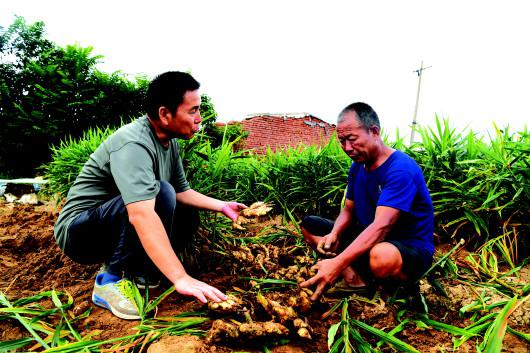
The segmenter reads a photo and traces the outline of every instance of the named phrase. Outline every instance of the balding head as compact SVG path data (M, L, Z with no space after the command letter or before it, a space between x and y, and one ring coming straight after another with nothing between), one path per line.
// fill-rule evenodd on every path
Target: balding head
M341 124L347 116L353 116L349 113L354 113L357 120L361 125L363 127L368 130L375 125L380 131L380 124L378 116L376 112L368 104L360 102L356 102L349 105L343 109L339 115L337 120L337 124Z

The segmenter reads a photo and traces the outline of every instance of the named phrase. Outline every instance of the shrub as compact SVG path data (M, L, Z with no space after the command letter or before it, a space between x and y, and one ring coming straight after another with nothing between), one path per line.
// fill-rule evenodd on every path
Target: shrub
M44 38L44 25L41 21L27 26L23 18L18 17L8 29L0 32L0 139L2 143L0 150L0 171L5 177L26 176L34 175L36 167L49 160L51 145L58 144L60 140L66 136L78 137L89 128L99 126L118 126L122 120L129 120L140 115L143 107L143 97L148 81L139 76L134 83L119 73L107 74L97 70L96 65L102 57L92 55L92 47L84 48L71 44L62 48Z
M41 168L44 170L44 178L49 181L44 190L50 194L58 194L65 198L71 186L84 165L95 150L106 138L112 134L115 130L110 128L103 129L99 128L91 128L83 134L81 138L77 139L70 138L65 141L61 141L58 147L51 147L52 157L52 161Z

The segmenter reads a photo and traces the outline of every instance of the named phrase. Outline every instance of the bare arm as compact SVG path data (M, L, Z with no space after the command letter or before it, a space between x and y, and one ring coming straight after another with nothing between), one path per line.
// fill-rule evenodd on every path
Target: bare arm
M339 238L349 226L352 222L354 211L354 201L346 199L345 204L335 222L331 233L335 233Z
M220 212L226 203L226 202L212 198L208 196L202 194L192 189L187 190L176 194L176 198L178 202L191 207L203 209Z
M219 290L189 276L173 250L166 232L161 220L154 209L155 205L155 199L130 203L126 206L128 213L130 223L134 226L143 247L149 257L165 276L174 284L177 291L182 294L194 296L202 302L206 302L208 298L217 301L224 300L226 297Z
M208 196L202 194L191 189L186 190L188 191L181 192L176 194L177 201L185 205L192 207L214 211L221 212L226 216L234 221L235 221L239 215L239 211L240 211L248 206L240 203L234 202L227 202L215 199Z
M335 222L333 228L330 233L321 238L317 245L317 251L327 256L333 256L337 255L333 252L338 248L338 241L343 233L350 225L354 216L354 201L346 199L345 204Z

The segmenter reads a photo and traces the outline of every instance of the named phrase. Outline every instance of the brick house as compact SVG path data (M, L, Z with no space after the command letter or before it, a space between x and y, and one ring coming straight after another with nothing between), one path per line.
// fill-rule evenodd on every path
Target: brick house
M227 124L240 123L244 130L249 134L241 146L244 149L252 149L257 153L261 154L265 152L268 145L274 151L288 146L295 147L301 144L323 146L328 143L336 128L335 124L330 124L318 118L306 113L299 114L257 114L250 116L243 120L238 122L231 121Z

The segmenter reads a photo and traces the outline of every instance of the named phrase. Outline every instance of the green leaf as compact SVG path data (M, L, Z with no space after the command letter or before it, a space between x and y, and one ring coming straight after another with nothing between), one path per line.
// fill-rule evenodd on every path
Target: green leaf
M507 327L507 331L514 335L519 337L525 340L530 342L530 334L526 333L523 333L515 330L508 326Z
M328 345L328 349L331 349L331 347L334 341L335 341L335 337L338 330L340 328L341 322L337 322L339 323L334 324L329 328L328 333L328 339L327 341Z
M39 344L44 348L50 348L35 331L31 325L21 316L16 312L14 314L16 319L28 330ZM0 292L0 304L12 309L13 308L10 302L9 302L7 298L1 290Z
M352 319L351 321L353 325L354 325L371 333L387 343L392 345L395 348L401 351L411 353L421 353L417 349L393 336L383 331L373 327L363 322L358 320Z
M423 323L436 329L444 331L450 333L454 335L467 336L475 336L475 335L472 331L461 328L451 325L435 321L436 320L426 319L422 319Z
M492 325L492 329L487 338L484 351L486 353L500 353L502 349L503 340L506 331L508 318L515 309L517 302L517 295L509 301L497 316Z
M146 314L155 309L161 301L162 301L173 292L175 291L175 287L173 286L172 286L167 289L167 290L146 306L144 314Z
M340 336L335 342L329 349L329 353L336 353L340 352L339 350L342 344L343 346L344 342L344 336Z
M398 325L388 332L388 335L395 336L395 334L400 332L404 330L405 326L411 321L409 319L405 319ZM379 340L381 341L377 342L376 347L380 347L382 345L384 341L383 340Z
M0 342L0 353L9 352L11 352L23 347L29 344L30 343L35 342L35 339L30 337L24 337L26 338L22 338L8 341L4 341Z
M57 308L61 308L62 306L62 304L58 297L58 296L55 290L52 290L51 293L51 297L54 304Z

